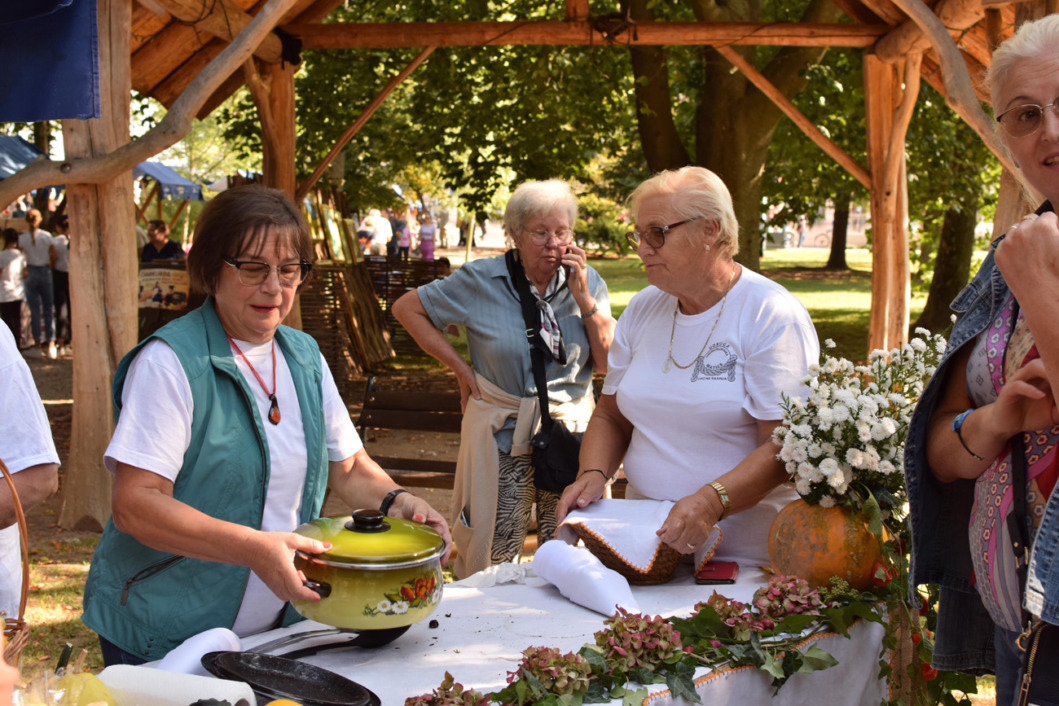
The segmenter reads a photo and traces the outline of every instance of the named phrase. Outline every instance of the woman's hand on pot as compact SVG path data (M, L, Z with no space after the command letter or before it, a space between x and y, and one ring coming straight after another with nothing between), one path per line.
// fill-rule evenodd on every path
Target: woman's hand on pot
M424 524L438 532L441 536L445 543L445 553L441 558L441 564L446 563L450 556L454 545L448 525L443 516L432 507L426 500L411 493L402 493L396 496L394 503L391 507L388 515Z
M293 533L287 532L256 532L247 550L251 559L247 564L278 598L284 601L298 600L311 601L320 601L320 595L303 585L307 577L293 566L295 551L301 551L307 554L317 554L330 550L331 544Z
M690 554L695 552L707 538L718 518L714 505L698 493L694 493L677 501L662 525L656 532L660 540L681 554Z
M606 485L607 479L602 473L594 471L586 471L577 478L563 492L557 505L556 512L557 524L562 523L568 513L575 509L581 509L602 498Z

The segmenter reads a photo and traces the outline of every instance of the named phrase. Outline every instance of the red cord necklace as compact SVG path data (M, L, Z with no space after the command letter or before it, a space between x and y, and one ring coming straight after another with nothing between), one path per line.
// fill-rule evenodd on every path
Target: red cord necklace
M277 426L280 421L281 417L276 396L276 368L275 345L274 338L272 341L272 392L270 392L264 381L242 351L231 337L227 336L229 342L233 349L238 353L250 369L266 394L270 402L270 408L267 416L270 423Z

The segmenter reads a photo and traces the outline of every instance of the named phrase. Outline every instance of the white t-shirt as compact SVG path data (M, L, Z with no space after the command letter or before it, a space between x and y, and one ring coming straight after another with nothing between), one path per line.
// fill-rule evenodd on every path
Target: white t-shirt
M51 434L50 425L28 365L19 352L8 326L0 325L0 392L0 407L9 426L0 436L0 456L12 474L31 467L47 463L60 463ZM15 524L0 530L0 611L5 611L8 617L16 617L21 593L22 572L18 526Z
M56 261L54 265L54 270L61 272L69 272L69 240L67 236L62 234L53 235L53 244L56 250Z
M154 340L146 345L130 366L122 394L122 412L104 458L106 468L114 473L119 462L151 471L175 483L190 443L193 401L187 377L174 351L164 341ZM301 414L291 374L281 349L276 345L276 395L282 420L277 426L266 421L271 402L262 387L239 355L233 352L236 363L254 394L265 431L271 465L261 531L290 531L298 526L301 497L306 473L307 459ZM325 361L321 355L323 410L328 461L336 462L349 458L363 447ZM284 605L255 574L251 573L233 629L240 637L273 628ZM272 372L272 342L256 345L242 341L235 341L265 382L271 389Z
M20 234L18 243L20 248L25 252L28 266L50 266L50 250L53 240L52 236L46 231L38 229L34 233L26 232Z
M26 264L25 256L19 249L5 249L0 251L0 303L20 301L24 299L24 276Z
M720 302L699 315L675 314L676 298L651 285L635 295L619 320L609 356L603 394L615 394L620 411L634 426L623 467L633 496L675 501L689 495L732 469L758 446L757 420L781 420L781 393L804 396L807 390L800 385L810 363L819 360L819 343L809 313L788 291L746 267L730 292L719 322ZM798 496L787 483L773 491L755 507L723 520L724 553L767 563L767 533L776 512ZM684 370L674 366L664 373L672 330L673 357L679 365L690 365L709 338L701 359Z

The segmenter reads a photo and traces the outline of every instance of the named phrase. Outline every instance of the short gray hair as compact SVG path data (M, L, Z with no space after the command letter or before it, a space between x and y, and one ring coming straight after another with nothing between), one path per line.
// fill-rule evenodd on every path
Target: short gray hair
M704 217L718 225L718 236L713 248L721 256L734 257L739 250L738 232L739 228L729 190L721 179L713 172L702 167L688 166L680 169L659 172L638 186L629 198L630 210L635 217L643 200L655 196L673 196L672 202L675 219L682 220Z
M520 184L515 190L507 204L504 215L504 231L516 244L527 221L536 216L548 215L558 212L566 212L572 230L576 225L578 206L576 198L570 186L564 181L557 179L543 181L530 181Z
M1001 86L1005 83L1012 68L1021 61L1036 59L1049 54L1059 52L1059 14L1051 14L1037 20L1024 23L1013 36L1004 41L994 52L984 78L985 83L988 88L994 111L998 108L996 102Z

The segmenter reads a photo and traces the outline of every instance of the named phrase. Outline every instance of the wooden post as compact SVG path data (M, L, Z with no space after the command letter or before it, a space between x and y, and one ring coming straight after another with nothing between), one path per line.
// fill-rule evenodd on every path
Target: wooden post
M868 159L872 182L871 203L873 242L872 294L869 333L869 350L879 349L888 350L906 340L909 321L909 279L906 184L901 183L904 179L904 138L918 91L918 82L911 74L918 76L920 55L914 55L907 60L912 65L906 75L906 87L902 92L900 66L886 64L873 54L866 54L864 62L866 115L868 138Z
M72 339L77 351L73 361L73 413L70 452L64 469L63 500L58 524L64 528L101 531L110 513L111 478L100 462L113 430L111 385L116 364L137 340L135 208L131 170L97 184L68 184L69 213L72 231L70 272ZM129 141L131 0L98 0L101 102L102 114L98 120L63 120L66 159L100 157Z

